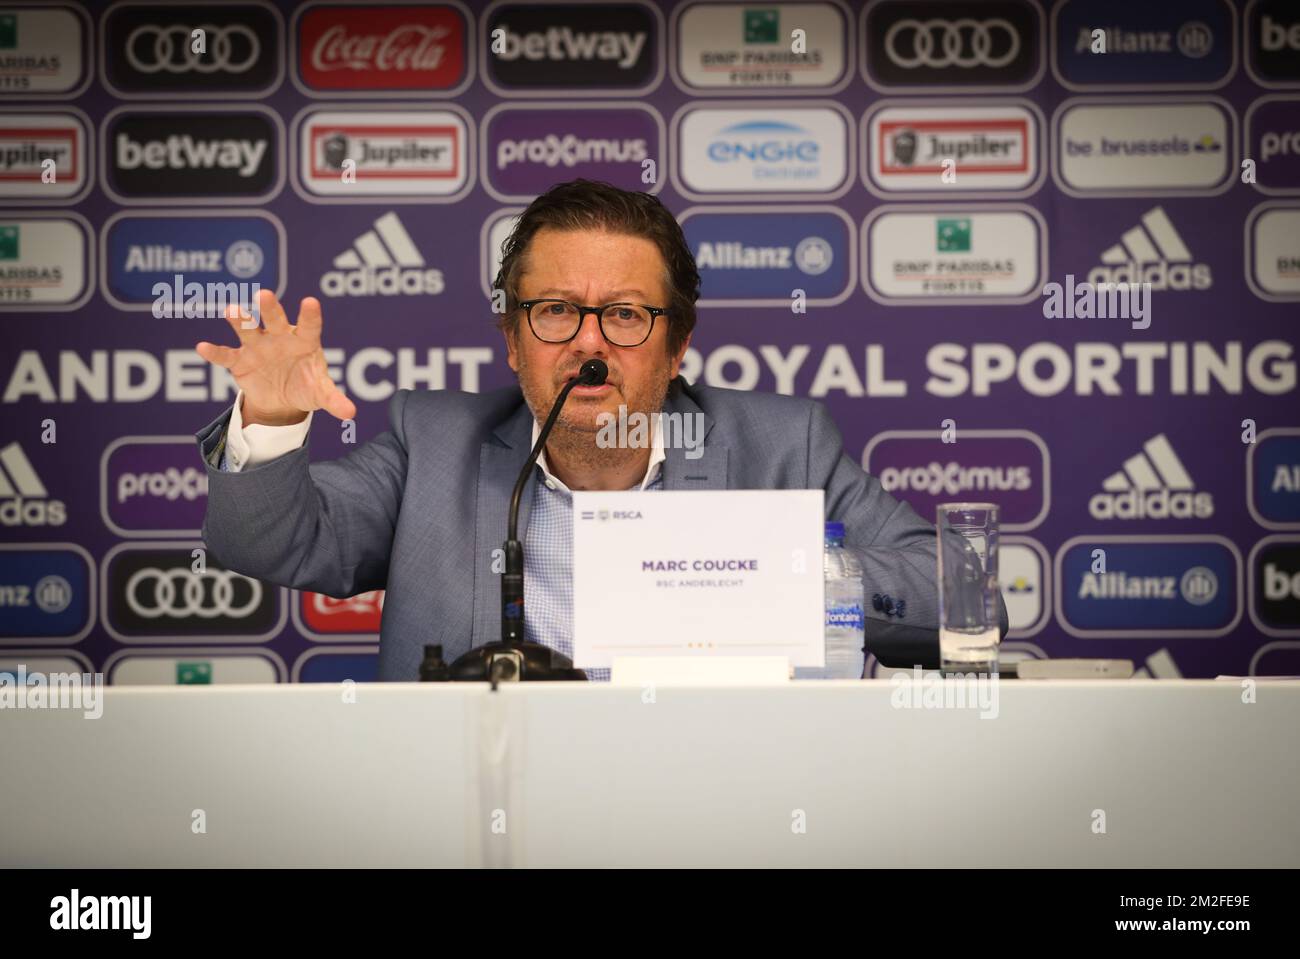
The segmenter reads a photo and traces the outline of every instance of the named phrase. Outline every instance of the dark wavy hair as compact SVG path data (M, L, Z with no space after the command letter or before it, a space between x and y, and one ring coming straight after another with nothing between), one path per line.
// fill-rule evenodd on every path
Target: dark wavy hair
M500 328L514 335L519 328L518 288L529 243L540 228L568 231L597 229L649 239L658 247L666 266L666 286L669 292L667 352L675 355L695 327L700 275L678 222L657 197L641 192L627 191L600 181L577 179L556 185L536 198L524 211L504 245L501 266L495 280L495 288L505 292L507 312L498 319Z

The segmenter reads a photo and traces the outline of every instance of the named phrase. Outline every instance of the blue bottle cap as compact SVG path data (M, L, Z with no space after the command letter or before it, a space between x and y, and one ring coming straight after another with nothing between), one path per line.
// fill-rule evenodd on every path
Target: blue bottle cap
M825 522L825 536L827 537L844 539L845 534L844 524L840 522Z

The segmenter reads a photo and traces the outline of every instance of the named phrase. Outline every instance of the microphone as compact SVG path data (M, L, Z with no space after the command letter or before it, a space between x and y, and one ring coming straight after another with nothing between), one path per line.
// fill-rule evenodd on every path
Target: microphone
M577 374L561 390L516 481L511 498L508 517L508 535L504 545L505 566L501 586L501 640L470 650L455 661L450 668L450 679L460 681L491 681L494 688L499 680L521 681L586 680L585 671L574 667L569 658L545 645L527 641L525 637L524 586L524 561L523 546L517 535L518 514L523 490L557 420L563 405L573 388L580 385L597 386L604 384L608 375L607 363L593 358L584 363Z

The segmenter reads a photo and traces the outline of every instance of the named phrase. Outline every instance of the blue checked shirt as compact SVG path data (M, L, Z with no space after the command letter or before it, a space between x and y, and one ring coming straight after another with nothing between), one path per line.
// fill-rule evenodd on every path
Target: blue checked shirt
M544 450L535 466L538 474L526 537L525 560L525 635L528 640L545 645L573 659L573 546L572 491L548 470ZM242 443L223 443L219 469L230 472L226 451L233 445L237 447L237 459L240 469L249 462L260 462L300 445L305 438L310 416L306 422L292 426L243 428L241 420L232 419L232 427L240 427ZM644 491L658 491L663 489L662 464L665 458L662 430L653 428L653 444L646 474L635 488ZM609 668L593 668L585 671L592 681L609 681ZM534 420L531 444L535 444L540 432L540 426ZM237 396L235 407L237 417L241 401Z

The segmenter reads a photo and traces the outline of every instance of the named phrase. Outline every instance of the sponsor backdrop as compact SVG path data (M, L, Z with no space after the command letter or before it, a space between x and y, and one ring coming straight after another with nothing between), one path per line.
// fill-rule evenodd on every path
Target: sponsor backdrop
M263 286L291 299L321 297L332 372L359 404L355 438L327 417L314 421L312 458L335 458L386 428L386 401L396 388L484 390L513 382L489 308L497 247L523 203L556 181L584 175L659 194L681 220L703 274L703 308L684 373L696 382L817 397L835 414L848 453L929 518L941 500L993 500L1003 507L1002 573L1018 656L1127 656L1151 676L1300 673L1300 426L1295 353L1300 295L1300 5L1280 0L1064 0L882 0L860 3L233 3L0 4L0 390L0 667L97 669L118 684L317 681L373 677L382 593L337 599L275 587L224 569L214 555L193 573L206 489L192 435L233 399L233 382L192 353L198 339L232 340L219 306Z

